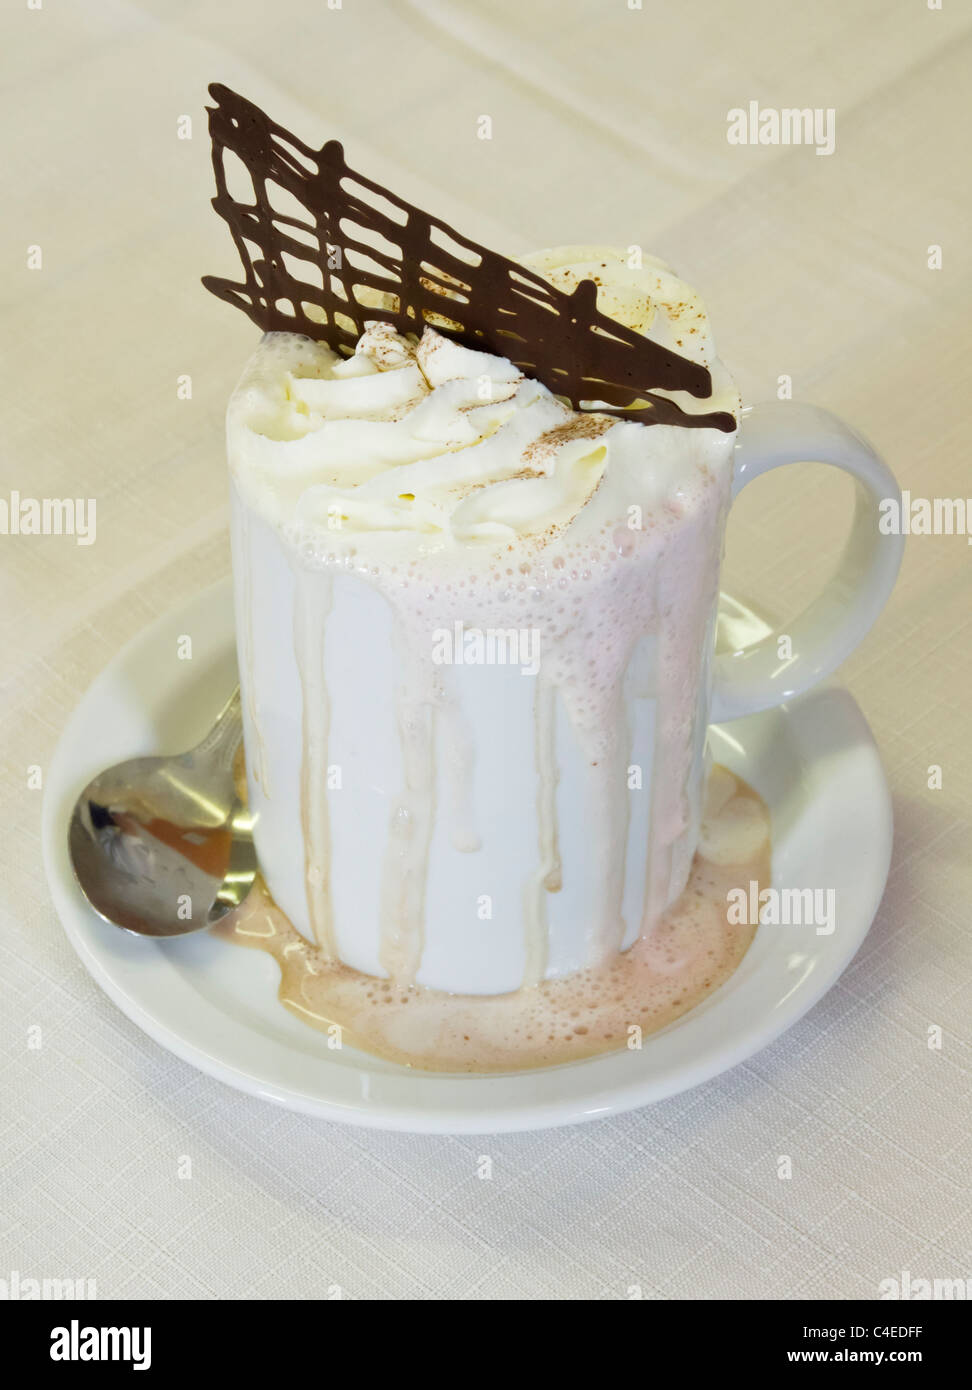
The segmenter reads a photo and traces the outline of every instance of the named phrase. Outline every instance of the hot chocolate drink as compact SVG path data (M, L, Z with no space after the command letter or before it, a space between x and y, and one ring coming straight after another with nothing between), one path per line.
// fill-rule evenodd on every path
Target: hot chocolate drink
M733 434L713 428L650 426L596 412L578 412L501 357L471 349L429 328L412 339L379 321L367 326L350 358L299 335L266 334L229 404L228 442L233 484L233 552L250 787L258 850L271 894L298 931L330 958L372 975L459 993L497 994L601 964L652 928L685 888L698 835L712 638L722 529L730 491ZM693 292L658 262L631 269L622 254L600 249L569 248L533 258L533 265L566 287L591 278L612 316L693 356L712 372L716 387L703 409L739 410L735 391L715 357L704 309Z
M460 995L378 979L333 962L294 928L260 882L240 909L215 929L223 939L271 954L281 968L279 999L299 1020L328 1034L330 1044L360 1048L409 1066L444 1072L494 1072L550 1066L624 1048L639 1049L644 1039L692 1009L732 974L751 942L756 924L726 911L729 893L741 887L758 892L770 882L769 816L762 800L723 768L714 767L708 783L699 847L683 894L655 926L628 949L574 973L502 995Z
M901 545L877 532L878 505L897 488L875 452L831 415L791 403L757 407L737 443L740 407L697 295L664 265L634 248L562 247L514 263L350 168L334 139L315 150L227 87L210 88L216 209L230 227L243 275L204 283L265 330L228 408L233 560L249 800L265 885L225 929L230 938L270 949L282 966L282 997L299 1015L387 1056L424 1067L472 1070L543 1065L618 1046L679 1016L734 970L754 929L729 921L728 892L768 877L768 822L760 800L722 771L707 785L707 722L764 710L810 688L833 670L865 633L893 586ZM811 457L829 461L857 479L855 522L835 578L787 628L785 657L774 634L731 656L712 657L724 523L732 495L766 470Z

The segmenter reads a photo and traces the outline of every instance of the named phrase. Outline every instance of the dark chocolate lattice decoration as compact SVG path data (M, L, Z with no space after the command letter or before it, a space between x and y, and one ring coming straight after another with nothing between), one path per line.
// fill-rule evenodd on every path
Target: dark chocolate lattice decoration
M217 192L212 205L228 224L243 265L243 282L205 276L202 283L218 297L242 309L262 330L295 332L326 343L334 350L349 356L368 321L385 321L402 334L420 334L426 324L470 347L509 358L526 375L537 379L579 411L587 401L608 402L612 413L639 422L733 430L737 423L730 413L690 414L652 388L707 398L712 395L709 370L598 312L594 280L582 280L570 294L556 289L535 272L476 243L347 166L341 144L332 139L317 152L271 120L258 107L219 83L208 88L217 105L208 109Z

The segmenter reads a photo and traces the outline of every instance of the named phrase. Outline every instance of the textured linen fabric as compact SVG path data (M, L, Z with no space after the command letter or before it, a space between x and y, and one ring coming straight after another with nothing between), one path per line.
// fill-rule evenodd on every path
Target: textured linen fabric
M970 495L969 104L972 16L966 5L827 0L805 5L549 0L439 3L164 0L6 6L0 24L7 191L0 228L3 408L0 495L96 497L97 544L80 548L68 537L0 537L0 614L3 838L0 847L0 1276L95 1278L100 1297L610 1298L875 1297L886 1276L970 1276L970 778L971 551L964 536L911 537L897 590L879 625L842 672L883 748L895 802L896 850L885 901L858 956L829 996L783 1038L732 1073L653 1108L569 1129L493 1138L423 1138L358 1131L279 1111L221 1086L156 1047L101 994L73 954L50 904L39 856L40 791L28 787L27 767L47 765L66 717L101 666L146 623L228 571L222 411L255 334L249 322L201 291L198 276L236 267L226 228L212 212L204 88L217 79L248 95L311 142L341 137L354 164L483 241L514 253L565 242L637 244L668 259L705 295L722 353L749 401L772 396L787 375L795 396L837 410L871 438L915 497ZM730 523L727 588L788 614L819 584L847 528L849 484L830 470L800 465L747 490ZM764 107L834 108L837 150L728 144L726 112L756 99ZM940 1051L926 1045L932 1025L944 1029ZM192 400L177 397L181 375L192 377ZM192 139L177 138L182 115L192 116Z

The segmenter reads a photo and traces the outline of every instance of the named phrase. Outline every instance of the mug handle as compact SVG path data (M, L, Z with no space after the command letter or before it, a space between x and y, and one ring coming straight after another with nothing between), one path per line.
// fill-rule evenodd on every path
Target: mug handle
M798 617L746 648L715 657L711 722L722 722L770 708L799 695L829 676L857 646L874 622L893 589L903 554L904 536L879 532L879 504L887 499L901 499L895 477L871 446L832 413L812 405L771 401L744 411L735 453L732 500L750 481L774 468L796 462L819 461L842 469L856 480L856 500L852 529L837 569L822 591ZM780 657L778 643L785 634L790 640L790 656Z

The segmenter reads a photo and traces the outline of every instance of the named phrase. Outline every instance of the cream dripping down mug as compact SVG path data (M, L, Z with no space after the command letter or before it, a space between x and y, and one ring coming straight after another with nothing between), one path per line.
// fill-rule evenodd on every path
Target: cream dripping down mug
M901 559L902 538L878 533L878 504L899 494L892 475L870 446L831 414L807 405L776 403L745 409L715 352L703 304L661 261L631 271L621 251L567 246L526 259L560 289L596 277L600 310L710 368L714 395L702 403L674 392L683 410L728 410L739 422L735 434L579 414L500 357L470 350L428 328L416 344L379 323L366 329L350 359L294 334L265 334L230 401L227 429L232 488L232 555L248 788L259 858L270 892L300 932L355 970L456 993L502 993L596 963L648 930L684 888L698 840L708 725L778 705L826 678L862 639L890 594ZM793 461L820 461L843 469L857 480L853 528L835 575L808 609L785 626L792 655L781 661L775 634L741 653L713 656L723 534L731 501L753 477Z

